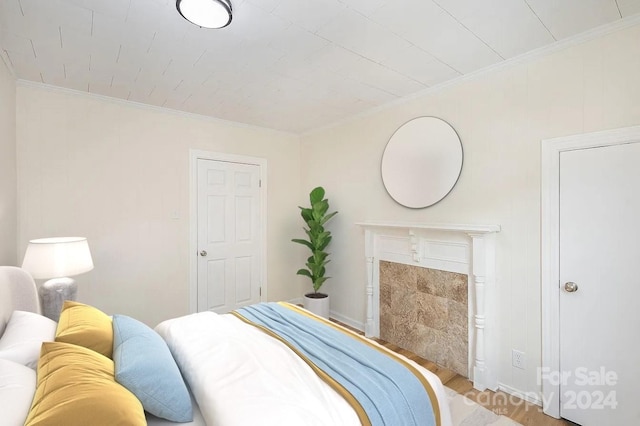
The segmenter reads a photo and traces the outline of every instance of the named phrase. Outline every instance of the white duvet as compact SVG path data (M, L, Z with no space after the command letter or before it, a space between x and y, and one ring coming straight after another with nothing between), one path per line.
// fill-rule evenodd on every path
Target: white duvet
M203 312L165 321L157 326L156 330L166 341L194 395L204 419L208 425L238 426L257 425L291 426L312 425L336 426L343 425L360 425L356 412L341 396L328 385L302 360L284 344L232 315L220 315L210 312ZM433 387L438 398L443 426L452 424L444 388L437 376L409 360L421 371Z

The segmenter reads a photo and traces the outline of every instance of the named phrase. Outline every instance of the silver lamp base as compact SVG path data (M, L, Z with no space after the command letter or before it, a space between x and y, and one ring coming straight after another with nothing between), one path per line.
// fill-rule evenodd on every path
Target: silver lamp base
M67 277L61 278L54 278L47 281L42 284L39 289L39 293L41 300L43 315L57 322L59 319L62 307L65 300L76 300L77 292L77 285L75 280Z

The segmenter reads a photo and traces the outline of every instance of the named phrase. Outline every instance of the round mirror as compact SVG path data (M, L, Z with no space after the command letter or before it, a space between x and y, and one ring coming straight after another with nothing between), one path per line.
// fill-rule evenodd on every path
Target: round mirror
M411 120L402 126L393 134L388 143L383 154L381 169L384 186L391 197L401 205L411 208L423 208L435 204L444 198L454 187L460 175L463 161L463 152L460 140L456 132L449 124L442 120L434 117L420 117Z

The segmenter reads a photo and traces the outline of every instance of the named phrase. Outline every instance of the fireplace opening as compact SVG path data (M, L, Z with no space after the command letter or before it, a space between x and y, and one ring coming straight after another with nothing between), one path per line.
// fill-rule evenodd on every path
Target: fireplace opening
M379 269L380 291L380 338L397 345L465 377L469 377L468 355L469 351L468 308L468 276L465 274L380 260Z

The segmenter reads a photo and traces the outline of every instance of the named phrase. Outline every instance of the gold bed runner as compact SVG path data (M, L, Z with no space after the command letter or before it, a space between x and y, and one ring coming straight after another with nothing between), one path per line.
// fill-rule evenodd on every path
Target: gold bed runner
M359 341L364 344L393 359L404 366L419 379L430 399L434 414L437 426L441 426L441 415L437 398L435 392L428 381L418 369L404 358L366 338L326 319L315 315L306 310L287 302L278 302L279 305L312 319L320 322L346 335ZM232 314L244 322L253 326L284 343L312 368L316 373L320 377L342 396L343 396L356 412L360 421L363 426L371 426L371 423L365 411L359 402L350 392L334 379L317 366L290 343L266 327L256 324L245 318L233 310Z

